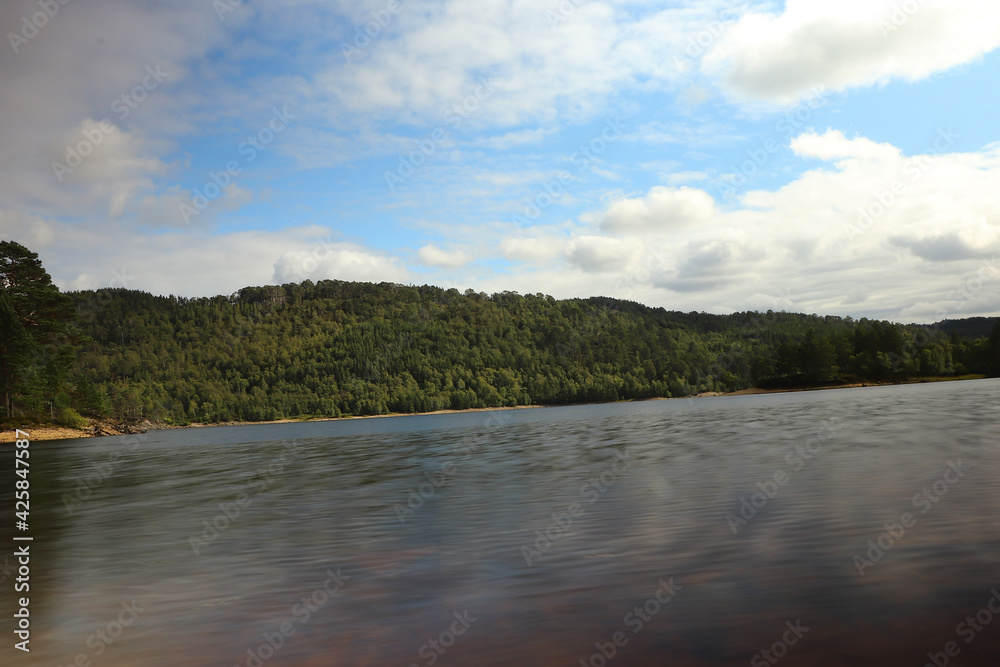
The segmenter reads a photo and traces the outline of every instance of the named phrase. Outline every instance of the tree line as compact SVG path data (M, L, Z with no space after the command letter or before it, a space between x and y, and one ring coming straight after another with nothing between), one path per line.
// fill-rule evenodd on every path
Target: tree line
M330 280L241 289L233 295L191 299L119 289L59 293L32 252L10 241L0 243L0 355L6 420L49 420L79 425L85 416L125 421L160 420L176 424L398 413L540 404L550 405L692 395L702 392L832 383L900 381L913 378L1000 374L1000 321L993 321L990 336L964 335L961 321L947 326L902 325L881 321L767 311L719 315L677 312L606 297L558 300L544 294L486 293L422 286Z

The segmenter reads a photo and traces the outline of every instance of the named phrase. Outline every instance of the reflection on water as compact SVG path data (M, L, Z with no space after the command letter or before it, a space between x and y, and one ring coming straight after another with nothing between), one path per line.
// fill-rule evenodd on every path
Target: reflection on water
M731 665L923 665L932 653L954 665L994 665L1000 653L1000 617L986 624L992 588L1000 588L1000 382L996 380L770 395L330 422L175 430L143 436L32 444L32 654L16 656L5 639L3 664L71 665L81 656L93 665ZM4 619L11 619L10 577L4 584ZM5 482L4 506L14 505Z

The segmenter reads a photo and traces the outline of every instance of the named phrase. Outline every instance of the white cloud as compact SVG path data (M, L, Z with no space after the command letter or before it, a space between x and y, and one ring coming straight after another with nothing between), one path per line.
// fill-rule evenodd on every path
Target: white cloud
M223 187L219 196L205 203L200 199L196 200L194 192L175 186L170 187L157 194L146 196L136 200L131 210L137 220L144 226L152 228L165 227L202 229L211 228L221 213L236 211L254 200L254 193L234 181Z
M245 285L330 277L376 281L434 277L456 268L457 282L566 297L602 293L690 310L771 307L774 293L807 311L917 316L947 306L953 316L1000 307L989 286L961 301L948 296L1000 250L999 146L957 155L943 136L922 155L906 155L895 146L834 129L803 132L773 164L785 185L718 205L706 191L722 157L760 139L742 112L726 118L718 87L740 101L790 102L816 85L839 90L928 76L974 60L1000 43L1000 9L996 3L925 1L894 30L882 29L903 0L761 3L743 18L720 11L735 2L674 3L666 9L644 0L588 0L552 27L545 13L559 6L522 0L408 2L354 62L345 62L338 43L381 9L385 0L287 0L266 4L244 3L220 23L210 1L178 0L167 10L154 3L107 0L82 13L67 7L18 55L0 49L0 70L13 94L0 98L0 235L35 247L63 287L104 286L125 269L136 275L129 287L194 295L227 293ZM256 131L285 100L297 105L299 116L266 156L186 226L176 208L191 199L188 159L203 169L221 169L246 132ZM274 220L357 220L370 213L387 232L384 247L393 247L396 224L448 243L417 240L405 253L414 273L397 257L357 243L312 241L330 229L308 227L211 234L220 212L228 230L281 224ZM590 120L620 112L629 130L618 145L583 169L570 158ZM398 197L385 197L382 174L438 126L448 134ZM98 147L61 183L50 165L107 118L111 124ZM526 229L506 222L558 179L560 167L573 170L573 183ZM141 82L147 67L158 64L170 75L123 119L112 111L112 102ZM0 25L17 25L38 1L15 0L0 7ZM299 170L329 170L287 175L269 161L277 154L297 157ZM253 220L232 214L254 199L269 204L252 207ZM444 115L465 100L468 117ZM809 160L810 171L794 174L795 159ZM268 203L266 190L291 187ZM830 112L849 111L845 95ZM930 123L930 111L912 120Z
M514 261L524 261L536 263L550 262L561 256L567 244L567 239L555 236L519 237L508 237L502 239L499 245L499 250L504 258Z
M736 96L788 104L805 95L810 88L819 85L836 91L882 83L895 79L915 81L975 60L1000 46L1000 6L992 0L844 0L832 4L810 0L788 0L782 13L753 12L746 15L716 43L703 62L706 73L719 77Z
M446 0L424 6L420 12L405 8L388 29L364 49L363 57L351 63L335 58L313 82L311 94L349 112L448 127L513 126L529 123L542 125L589 118L602 112L616 91L627 86L663 91L676 83L683 74L675 64L675 55L684 49L689 38L715 16L714 1L696 10L685 8L657 9L642 1L577 3L566 19L551 25L546 13L560 9L527 0L485 0L475 3ZM505 141L538 140L531 133L506 136ZM480 83L487 80L494 81L487 92ZM455 106L467 103L464 110L455 115ZM692 102L704 97L692 94Z
M11 240L16 241L35 251L49 246L56 240L56 231L53 225L43 218L16 210L0 209L0 240Z
M287 252L281 255L274 265L273 282L279 283L300 282L307 279L315 281L327 279L374 282L397 282L405 280L409 274L398 260L377 254L357 245L346 243L325 244L320 250L300 250Z
M334 230L319 226L292 227L274 231L243 231L214 235L198 229L166 232L151 236L125 225L103 229L100 234L68 223L48 222L52 240L46 245L35 245L18 227L12 238L39 252L43 264L61 289L87 289L111 286L148 291L152 293L197 296L228 294L246 286L328 279L405 282L413 277L398 258L332 237ZM0 222L7 218L0 212Z
M704 223L711 219L715 210L714 198L703 190L687 187L673 188L658 186L650 190L646 196L640 199L622 199L611 205L604 215L601 225L602 230L614 233L646 233L665 232L684 226Z
M123 131L108 119L98 120L86 118L70 131L50 143L50 161L54 180L77 194L77 206L82 200L98 204L105 203L110 216L118 218L138 195L153 191L153 177L166 173L166 165L146 150L142 137L137 132Z
M915 255L929 262L946 262L980 258L986 258L1000 254L1000 223L989 224L983 221L960 224L957 230L913 236L902 235L889 238L892 244L908 249Z
M898 160L902 152L897 148L887 143L879 144L863 137L848 139L840 130L829 130L821 135L811 132L804 133L794 138L790 145L793 152L802 157L808 157L829 161L840 158L848 158L873 161Z
M106 0L82 12L69 5L61 7L31 39L14 53L5 35L4 48L0 50L0 71L4 72L5 84L18 93L0 97L0 146L4 147L0 167L0 199L9 207L33 211L43 217L69 216L96 226L101 219L125 216L137 198L152 195L156 180L167 174L170 166L162 157L174 149L174 138L192 128L187 107L197 97L185 88L191 73L186 65L204 54L209 48L225 46L228 36L210 4L196 0L178 0L168 8L123 0ZM0 4L0 26L21 26L22 17L41 11L36 0L14 0ZM66 165L72 171L54 170L53 161Z
M677 292L705 292L725 287L757 273L767 255L767 250L762 244L753 240L745 233L732 230L720 230L714 239L703 238L689 242L681 253L675 254L675 267L653 272L651 279L653 284Z
M567 244L565 254L568 260L573 264L588 272L603 272L627 270L630 265L637 259L641 252L641 244L633 240L625 240L599 236L582 236L574 239Z
M471 256L461 250L446 251L432 244L427 244L420 248L417 253L420 262L427 266L442 268L456 268L464 265L471 261Z
M992 184L1000 181L1000 144L975 153L932 152L907 156L895 146L873 142L865 137L845 138L841 132L805 133L791 141L800 156L827 161L824 166L806 172L779 189L751 191L730 211L697 206L699 225L656 226L654 210L671 211L694 192L656 186L643 197L620 200L595 216L583 216L606 231L611 212L617 222L614 238L579 229L563 232L566 267L549 262L546 269L532 270L526 265L511 284L516 288L532 291L531 284L542 284L557 297L603 294L686 310L726 312L757 308L930 322L949 317L995 314L1000 308L1000 194ZM535 240L506 240L500 245L509 259L527 259ZM545 243L549 249L559 247L560 236L553 236Z

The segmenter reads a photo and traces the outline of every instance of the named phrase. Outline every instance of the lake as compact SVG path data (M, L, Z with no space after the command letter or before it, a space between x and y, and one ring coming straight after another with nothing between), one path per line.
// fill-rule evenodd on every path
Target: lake
M169 430L134 436L31 443L31 654L13 651L13 548L5 548L2 665L198 666L321 665L772 665L997 665L1000 643L1000 380L984 380L792 393L320 422ZM13 507L10 448L4 446L3 507Z

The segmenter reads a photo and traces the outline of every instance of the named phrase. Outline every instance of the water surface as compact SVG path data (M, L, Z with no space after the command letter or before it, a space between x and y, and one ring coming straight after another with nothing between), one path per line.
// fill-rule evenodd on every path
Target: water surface
M1000 654L1000 615L974 632L961 622L985 608L1000 580L1000 380L811 392L309 423L173 430L133 436L32 444L32 653L14 652L11 621L5 620L1 664L69 665L81 655L93 665L581 665L767 665L762 649L789 665L922 665L954 640L953 665L995 665ZM9 576L3 586L6 620L12 605ZM3 506L14 506L5 482ZM908 511L910 527L894 527Z

